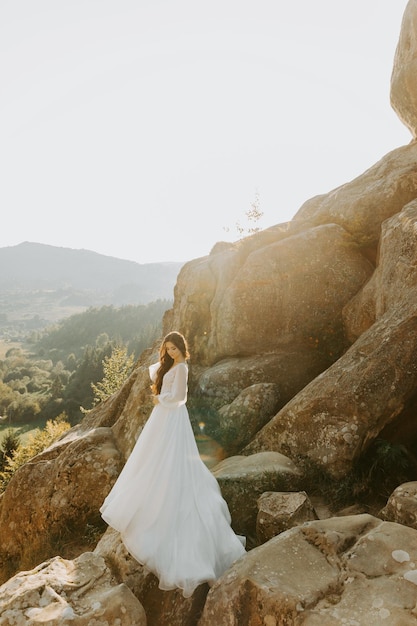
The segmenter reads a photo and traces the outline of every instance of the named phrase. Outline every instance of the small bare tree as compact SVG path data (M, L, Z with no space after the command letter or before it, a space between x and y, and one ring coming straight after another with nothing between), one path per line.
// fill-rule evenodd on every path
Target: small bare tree
M259 194L258 190L256 190L254 199L249 208L245 213L246 223L244 226L240 222L236 222L235 226L235 230L238 236L241 238L245 236L253 234L262 229L258 224L264 214L260 208L260 201ZM223 229L227 232L230 232L230 228L226 227Z

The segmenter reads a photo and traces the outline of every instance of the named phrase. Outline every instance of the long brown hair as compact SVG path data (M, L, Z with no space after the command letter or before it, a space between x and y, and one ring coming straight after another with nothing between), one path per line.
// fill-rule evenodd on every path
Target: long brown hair
M168 353L166 349L166 343L169 342L173 343L181 352L185 359L189 359L189 355L187 343L183 335L176 331L172 331L165 336L161 344L159 351L160 363L160 367L158 368L155 381L151 388L155 395L159 394L161 390L163 377L173 365L174 361Z

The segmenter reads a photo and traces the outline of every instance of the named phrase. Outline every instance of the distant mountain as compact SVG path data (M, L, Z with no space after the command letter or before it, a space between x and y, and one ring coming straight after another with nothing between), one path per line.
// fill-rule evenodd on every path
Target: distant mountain
M61 290L97 292L108 294L112 304L137 303L146 303L159 299L172 299L175 282L182 263L178 262L168 262L141 264L100 254L84 249L80 250L28 242L14 246L0 248L0 291L21 290L27 291L40 290Z

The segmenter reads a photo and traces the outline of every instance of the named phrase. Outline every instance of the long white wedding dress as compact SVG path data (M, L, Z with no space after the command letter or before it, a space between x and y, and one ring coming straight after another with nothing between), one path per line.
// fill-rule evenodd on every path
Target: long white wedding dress
M154 408L140 435L132 452L112 489L100 509L103 519L112 527L120 532L124 544L133 557L156 575L159 579L159 587L164 590L181 588L185 597L191 596L196 587L203 582L212 582L225 572L233 562L245 553L245 539L235 534L230 525L230 512L215 478L200 458L186 407L188 368L184 362L171 367L164 377L158 403ZM149 367L151 379L154 380L159 363Z

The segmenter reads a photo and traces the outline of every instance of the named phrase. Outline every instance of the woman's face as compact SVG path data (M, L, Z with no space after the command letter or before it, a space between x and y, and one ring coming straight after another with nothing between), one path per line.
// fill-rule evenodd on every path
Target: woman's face
M181 352L172 342L168 341L167 341L165 345L166 351L171 358L176 362L179 360L183 359L183 356Z

